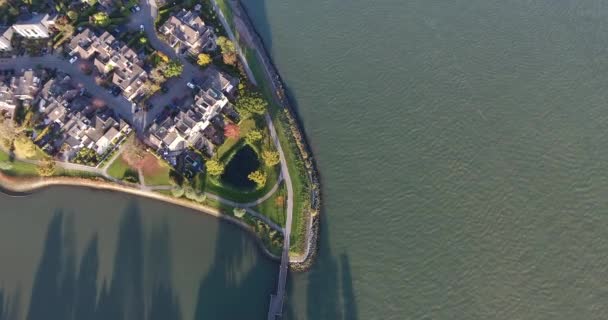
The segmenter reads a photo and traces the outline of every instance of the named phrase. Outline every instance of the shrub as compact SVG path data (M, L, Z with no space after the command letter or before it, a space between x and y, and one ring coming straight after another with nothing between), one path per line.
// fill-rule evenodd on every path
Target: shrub
M278 152L277 151L265 150L262 154L262 159L263 159L266 166L271 167L277 165L280 161L280 156Z
M198 55L197 60L197 64L200 66L206 66L212 62L212 59L210 55L205 53L202 53Z
M10 162L5 161L1 161L0 164L0 170L4 171L9 170L10 170L14 167L13 166Z
M175 197L179 198L183 196L184 194L184 188L178 186L174 186L171 190L172 195Z
M248 93L240 97L236 102L236 106L240 111L243 110L250 113L256 114L260 114L260 115L265 113L268 105L268 102L264 99L262 97L259 93Z
M246 134L245 139L247 143L252 144L262 139L262 132L258 130L251 130Z
M217 176L221 175L224 171L224 165L220 162L216 160L208 160L206 163L207 172L211 175L213 176Z
M55 173L56 164L54 160L50 158L47 157L41 161L37 168L37 171L39 175L44 177L51 176Z
M246 209L244 208L234 208L233 211L234 215L239 218L243 218L244 217L246 213Z
M258 189L263 187L266 183L267 177L266 173L260 170L256 170L248 175L249 180L250 180L256 183Z

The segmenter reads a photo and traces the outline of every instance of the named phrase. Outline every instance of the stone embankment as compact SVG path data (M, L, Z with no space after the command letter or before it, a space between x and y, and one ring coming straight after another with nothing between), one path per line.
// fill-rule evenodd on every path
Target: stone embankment
M310 182L310 210L305 210L306 230L306 243L305 252L298 256L290 256L291 268L298 271L304 271L310 268L317 253L318 247L321 204L321 197L320 178L315 161L312 155L311 148L306 139L302 124L297 117L297 112L290 100L282 80L267 51L262 40L242 4L239 0L227 0L232 10L233 21L237 32L243 41L247 42L248 46L256 52L262 63L267 79L272 87L275 101L283 108L285 118L288 124L293 138L306 168L307 176ZM247 59L243 55L241 59Z

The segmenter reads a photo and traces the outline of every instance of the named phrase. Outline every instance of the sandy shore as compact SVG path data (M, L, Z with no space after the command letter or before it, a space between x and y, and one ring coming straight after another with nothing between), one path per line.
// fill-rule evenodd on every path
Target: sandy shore
M47 188L54 186L73 186L82 187L99 190L116 191L166 202L220 218L240 226L253 236L260 247L265 254L272 259L279 261L280 258L269 252L252 228L246 223L231 216L221 213L218 209L200 204L181 198L176 198L152 191L148 191L126 185L122 185L102 180L97 180L74 177L13 177L0 172L0 190L10 195L26 195Z

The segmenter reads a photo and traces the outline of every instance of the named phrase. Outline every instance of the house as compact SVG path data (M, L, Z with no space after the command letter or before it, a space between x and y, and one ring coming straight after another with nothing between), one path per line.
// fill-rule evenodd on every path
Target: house
M2 34L0 37L0 52L4 52L12 50L12 46L11 41L14 33L14 29L11 27L3 29L2 29L0 33Z
M98 72L105 74L112 73L112 83L116 86L121 89L123 94L129 101L133 101L137 97L143 95L145 90L145 84L148 78L147 72L142 68L143 64L135 52L124 44L117 40L110 33L105 32L99 37L89 29L86 29L74 37L69 44L70 51L70 55L77 55L83 59L89 59L95 57L93 62Z
M203 81L201 85L202 88L212 88L220 91L229 97L234 97L239 82L237 78L231 76L226 73L221 71L214 66L208 66L203 72Z
M206 122L205 128L208 125L210 120L221 112L224 107L228 104L228 100L226 96L216 89L212 88L205 89L201 89L196 95L194 99L194 106L198 108L203 115L202 117L202 121Z
M97 154L102 155L120 139L124 135L128 134L131 130L128 124L124 121L115 119L109 110L105 110L96 114L90 118L79 112L71 114L70 118L61 129L63 136L61 148L65 159L70 160L77 154L80 149L85 148L93 149Z
M55 24L56 16L51 16L48 14L36 14L26 20L20 21L7 28L1 30L0 43L0 52L5 52L13 49L11 44L13 37L16 33L27 39L42 39L49 38L52 33L52 26Z
M178 114L173 117L169 117L160 122L156 122L148 129L146 143L152 147L171 163L175 165L177 156L191 147L203 151L209 156L213 155L214 146L207 138L204 133L206 126L209 126L210 122L205 120L203 112L198 108L193 106L186 110L181 110Z
M111 111L106 110L93 116L90 120L91 125L85 134L93 143L88 148L94 149L101 156L111 145L115 144L122 135L127 133L130 130L128 124L122 120L118 121L111 115Z
M14 114L15 109L17 105L14 97L12 88L8 84L4 83L0 85L0 111L6 115L7 117L12 118Z
M215 40L216 36L211 28L205 25L203 21L196 13L183 9L171 17L161 26L160 31L165 37L170 46L174 48L176 52L181 53L187 52L192 55L197 55L204 51L216 50Z
M54 25L56 18L55 16L52 17L48 14L38 14L31 17L30 19L13 24L12 28L19 34L25 38L32 39L49 38L51 33L50 27Z
M40 79L35 75L33 70L30 69L24 72L22 76L16 77L11 78L11 89L13 90L13 94L14 98L25 101L30 101L34 99L40 89Z

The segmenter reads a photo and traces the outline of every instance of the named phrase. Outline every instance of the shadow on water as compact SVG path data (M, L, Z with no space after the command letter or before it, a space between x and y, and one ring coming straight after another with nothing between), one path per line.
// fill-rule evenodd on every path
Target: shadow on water
M42 252L33 281L29 306L20 314L19 302L10 296L20 297L17 291L10 295L0 287L0 320L66 320L70 319L113 320L183 320L183 312L177 292L172 282L171 237L168 222L154 223L145 233L139 207L133 201L121 217L114 256L111 279L100 279L99 239L96 233L86 242L81 258L76 255L76 239L72 216L61 212L55 212L47 228ZM232 230L237 226L222 222L218 224L215 255L210 270L200 279L194 319L265 319L270 295L276 283L278 265L258 253L255 243L246 232Z
M13 297L9 297L9 295L2 289L0 289L0 320L15 320L19 318L19 310L20 304L18 298L20 296L18 292Z
M220 222L213 263L209 271L200 282L194 320L217 319L265 319L270 295L277 280L278 272L278 265L259 254L255 253L255 263L243 274L243 264L246 263L245 258L251 250L258 250L247 233L241 232L237 233L227 232L229 228L235 228L235 225ZM251 291L257 287L260 291Z
M168 319L181 320L181 311L170 280L170 261L168 228L166 224L152 233L149 240L152 246L158 250L150 259L154 264L153 269L152 289L147 292L150 300L144 305L143 276L144 272L143 239L142 223L138 207L133 202L124 213L120 226L114 263L112 280L109 284L104 280L100 290L97 283L99 268L98 236L94 234L88 242L77 269L74 226L71 216L57 211L48 225L42 254L34 279L26 320L107 319L148 319L153 320ZM20 320L18 301L12 300L0 288L0 320Z
M267 9L266 0L244 1L241 0L241 2L247 11L247 13L251 20L255 25L256 31L261 38L268 53L272 55L272 31L271 27L269 23Z
M347 254L343 253L338 256L333 255L329 243L326 221L322 222L323 227L321 237L321 245L316 262L312 269L305 274L296 275L295 277L307 277L307 284L306 314L297 314L292 304L287 303L285 313L285 319L296 320L294 319L337 320L355 320L359 319L358 309L356 301L351 269L350 260ZM294 276L290 276L288 289L288 297L292 298L292 288L295 281Z

